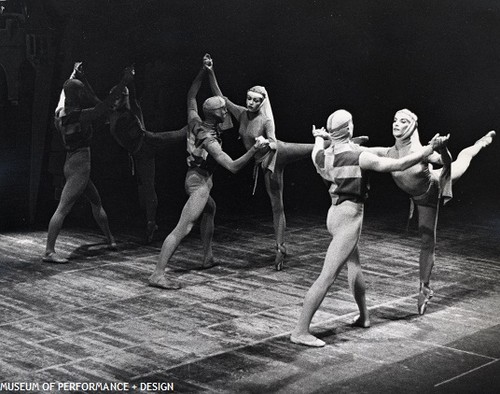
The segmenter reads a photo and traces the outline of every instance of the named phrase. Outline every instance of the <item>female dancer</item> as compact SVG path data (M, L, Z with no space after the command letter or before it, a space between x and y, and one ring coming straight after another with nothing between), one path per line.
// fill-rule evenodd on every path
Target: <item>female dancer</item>
M323 128L318 130L313 125L313 135L315 139L315 146L312 157L318 172L327 182L332 182L329 190L332 200L332 205L329 210L327 220L327 227L333 238L328 248L321 274L306 294L302 311L296 326L290 337L291 342L308 346L323 347L326 343L312 335L308 330L313 316L344 265L348 265L348 280L361 315L354 324L361 327L370 327L370 322L365 297L365 284L359 260L358 243L362 226L364 203L367 197L368 187L366 177L366 169L381 172L401 171L419 162L432 153L434 149L446 143L448 137L434 137L430 145L423 147L411 154L399 159L379 157L352 143L353 124L351 114L344 110L337 110L327 120L327 133ZM332 140L332 145L327 149L323 150L323 138Z
M139 197L141 204L145 207L147 224L146 229L146 243L152 242L154 233L157 229L156 216L158 200L155 188L155 156L162 149L173 143L185 141L187 133L187 126L179 130L163 132L153 132L146 130L142 110L136 95L134 84L132 80L114 104L113 109L109 116L110 124L110 132L119 145L128 151L132 163L133 173L136 173Z
M99 193L90 178L91 163L90 148L90 143L92 135L92 122L108 113L113 103L119 96L128 82L132 79L133 72L131 68L127 68L121 81L111 92L107 98L93 107L88 107L88 102L98 102L80 67L82 63L76 63L73 72L68 80L64 83L58 106L55 112L55 124L61 135L67 153L64 168L65 182L58 206L49 223L48 234L45 253L41 260L51 263L68 263L67 259L60 256L55 252L55 243L65 218L79 197L83 194L90 201L94 218L106 237L111 248L117 247L110 231L107 216L103 208Z
M472 159L484 148L490 144L497 133L490 131L473 145L461 151L453 163L447 148L441 149L433 154L425 161L400 172L391 172L392 177L400 189L410 195L412 203L410 217L413 211L413 204L417 206L419 231L421 235L421 247L419 260L420 274L420 287L418 301L418 311L422 316L425 312L429 301L433 295L433 291L429 285L431 274L435 259L436 233L439 207L442 198L445 204L452 196L451 186L466 172ZM418 132L418 117L413 113L405 108L396 112L393 123L393 135L395 139L395 145L390 148L374 148L381 154L393 158L401 158L421 148ZM432 164L442 165L441 169L433 169Z
M239 133L244 145L247 150L253 146L256 137L263 137L269 140L269 148L255 155L254 180L254 192L256 186L259 169L259 165L263 169L266 189L270 199L273 215L273 222L276 241L275 269L279 271L283 268L286 253L285 242L285 233L286 223L283 199L283 177L284 169L288 163L310 156L314 144L291 143L283 142L276 139L274 120L268 93L263 86L254 86L247 91L246 108L235 104L225 97L228 110L239 122ZM223 96L216 79L211 57L207 54L204 58L204 66L208 70L211 89L213 94Z
M213 185L212 176L217 164L234 173L238 172L242 168L250 161L252 157L268 147L268 142L261 139L255 139L252 147L238 159L233 160L222 150L218 124L223 123L228 114L225 101L221 96L214 96L207 99L203 105L204 121L199 117L196 97L206 70L202 68L193 82L188 92L187 109L187 115L189 131L187 140L188 166L185 182L185 188L189 197L182 211L180 219L173 231L168 235L163 244L158 262L153 273L149 278L149 286L165 289L177 289L181 287L179 283L165 276L165 270L168 262L184 237L189 234L197 220L201 217L201 224L200 229L204 252L204 257L201 268L209 268L215 265L212 250L212 238L214 230L214 221L216 205L210 194Z

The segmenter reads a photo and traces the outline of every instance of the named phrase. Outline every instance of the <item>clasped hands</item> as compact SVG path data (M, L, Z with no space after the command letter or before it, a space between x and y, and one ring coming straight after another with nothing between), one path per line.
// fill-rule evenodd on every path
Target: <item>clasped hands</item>
M257 150L261 150L265 149L269 147L269 140L262 136L260 136L255 138L255 143L253 147Z

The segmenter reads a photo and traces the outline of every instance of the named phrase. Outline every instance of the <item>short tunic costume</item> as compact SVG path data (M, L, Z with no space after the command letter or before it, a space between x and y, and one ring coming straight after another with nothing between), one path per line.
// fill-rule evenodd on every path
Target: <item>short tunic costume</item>
M187 157L188 171L186 175L185 186L187 194L190 194L199 187L205 185L211 189L213 184L212 181L212 176L217 166L217 162L208 152L205 147L212 143L216 143L221 145L221 141L217 127L212 128L205 125L199 116L195 116L190 121L188 125L187 142Z
M364 203L368 196L369 186L366 173L359 165L359 157L362 152L354 143L348 143L336 144L328 149L319 151L313 161L317 171L326 181L331 182L329 190L333 205L339 205L345 201L351 201L357 203Z
M443 197L445 203L452 198L452 189L451 174L448 168L438 171L432 170L429 163L424 161L413 166L403 171L391 172L392 177L399 188L410 195L412 201L417 205L437 208L441 197ZM408 182L419 183L425 191L424 193L417 195L411 195L408 184ZM396 159L406 156L394 146L389 149L387 156ZM415 189L415 184L411 186Z
M327 227L331 235L340 234L342 238L342 225L355 226L357 234L356 239L351 240L355 246L360 237L364 213L364 203L368 196L369 185L366 172L359 165L359 157L362 152L357 146L351 142L334 144L334 146L324 150L320 150L313 159L313 163L317 171L327 182L331 182L329 192L332 200L332 204L329 210L327 218Z

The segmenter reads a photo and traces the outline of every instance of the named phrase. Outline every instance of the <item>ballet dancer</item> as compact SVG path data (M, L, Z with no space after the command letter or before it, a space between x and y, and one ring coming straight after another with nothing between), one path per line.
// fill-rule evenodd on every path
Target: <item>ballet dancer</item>
M410 195L411 201L410 218L416 205L418 216L418 224L421 240L421 246L419 260L419 272L420 280L419 293L417 305L419 314L423 315L433 294L430 284L431 273L435 262L436 232L440 202L446 203L452 196L452 186L468 169L472 159L484 148L491 144L496 134L495 131L490 131L472 145L462 150L453 163L448 149L444 147L435 152L424 161L402 171L391 172L394 181L401 190ZM403 109L396 112L393 123L392 129L395 140L395 145L389 148L376 148L376 153L392 158L401 158L421 148L418 130L418 117L408 109ZM443 166L438 169L433 169L433 164Z
M252 157L268 147L269 141L262 139L255 139L251 148L244 154L234 161L222 150L218 124L223 123L228 113L225 100L219 96L209 97L203 104L204 121L199 117L196 99L203 78L207 71L203 66L192 83L187 96L187 115L189 131L187 140L188 166L185 182L185 188L189 197L182 211L180 219L173 231L168 235L163 244L158 262L153 273L149 278L149 285L165 289L177 289L181 287L180 283L166 276L165 270L170 259L183 238L189 234L195 222L201 217L201 224L200 229L203 246L204 256L201 268L205 269L215 266L212 249L212 239L214 228L214 218L217 204L209 194L213 185L212 176L217 164L232 172L236 173L248 163Z
M110 248L116 248L116 243L110 231L107 216L102 205L101 199L94 183L90 180L91 164L90 144L93 132L92 122L106 115L111 108L112 104L119 96L128 82L132 79L132 68L126 68L121 82L115 87L104 101L100 102L96 97L83 72L81 63L75 63L74 69L69 79L65 81L55 113L55 126L61 134L66 153L64 168L65 182L57 208L49 223L45 254L43 255L42 260L49 263L65 263L69 261L55 252L55 243L63 224L64 220L79 197L83 195L90 201L94 218L106 237Z
M316 129L313 125L313 134L315 142L312 158L317 171L330 185L329 191L332 201L327 218L327 227L332 237L320 275L307 292L297 324L290 337L292 343L315 347L323 347L326 343L313 335L308 331L313 317L343 266L347 264L348 270L348 280L360 313L354 325L366 328L370 326L369 314L365 298L365 283L359 260L358 242L360 237L363 219L364 205L368 193L367 170L382 172L402 171L416 164L445 144L448 138L436 135L428 146L419 149L403 158L395 159L383 157L362 150L359 146L352 143L353 123L351 114L344 110L337 110L327 118L327 132L324 128ZM325 150L323 139L331 139L331 146Z
M256 137L261 136L269 140L269 147L255 155L254 178L254 192L256 185L260 166L264 173L265 186L271 203L276 244L275 269L279 271L283 269L286 254L285 239L286 222L283 198L283 176L286 165L290 163L307 157L311 154L314 144L298 143L289 143L277 140L275 133L275 125L268 92L261 86L254 86L247 91L246 98L246 108L235 104L224 96L229 111L239 123L239 134L246 149L250 149L253 145ZM211 89L213 94L223 96L215 75L212 58L207 53L204 58L204 66L208 72Z
M158 199L155 187L155 156L163 149L168 146L185 140L187 135L187 126L179 130L162 132L151 132L146 129L141 106L136 95L135 83L131 81L113 105L113 109L109 115L110 131L117 143L128 152L132 166L132 171L136 176L139 199L146 212L146 243L151 243L155 232L158 228L156 222L156 215L158 204Z

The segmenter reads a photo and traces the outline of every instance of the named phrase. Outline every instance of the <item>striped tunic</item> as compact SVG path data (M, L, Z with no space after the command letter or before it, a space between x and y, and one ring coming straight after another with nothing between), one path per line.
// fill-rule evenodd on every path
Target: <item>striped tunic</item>
M359 158L361 151L353 144L347 143L333 145L333 148L319 151L313 161L318 173L327 181L331 183L329 190L332 200L332 205L338 205L345 201L350 201L363 204L368 196L369 185L365 171L360 168L359 163Z

